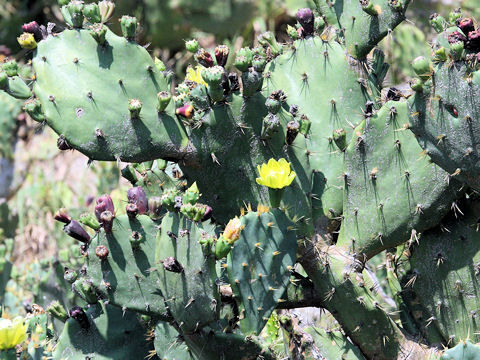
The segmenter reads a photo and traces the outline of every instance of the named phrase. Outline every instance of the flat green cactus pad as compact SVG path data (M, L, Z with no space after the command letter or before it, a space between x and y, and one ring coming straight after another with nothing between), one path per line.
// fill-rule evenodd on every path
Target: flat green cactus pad
M177 158L179 149L187 144L181 125L175 118L165 112L157 113L157 93L168 89L167 80L159 73L147 51L141 46L116 35L109 30L106 36L107 42L105 46L101 46L93 39L88 30L68 30L39 43L32 63L37 76L33 91L41 101L47 123L60 135L64 135L68 145L97 160L111 160L120 159L125 161L138 162L155 159L160 156ZM133 99L138 99L142 104L139 117L132 117L129 110L129 101ZM169 114L173 113L173 103L169 109Z
M241 218L241 222L245 227L241 231L239 239L235 241L232 251L228 254L228 265L227 269L229 280L235 295L239 300L238 304L241 315L240 326L244 334L259 334L284 293L290 279L290 270L294 264L296 257L297 242L293 224L282 211L275 209L265 213L251 212Z
M344 179L345 184L344 201L344 220L340 233L339 245L347 246L353 252L361 257L365 254L368 259L383 249L395 246L408 240L414 231L418 233L436 225L439 217L448 212L456 198L460 184L446 178L446 172L428 160L414 136L408 129L407 102L388 102L373 116L365 120L357 129L346 151Z
M424 233L418 244L414 244L410 250L412 255L408 260L409 269L401 281L405 292L413 291L416 300L425 310L425 315L417 320L423 325L429 322L431 327L437 328L444 340L454 344L468 337L478 342L480 336L474 331L477 327L478 301L479 296L477 277L480 272L480 234L478 230L480 214L480 203L476 201L469 201L461 210L465 212L465 216L460 219L451 218L443 223L444 231L438 228Z
M88 329L83 329L76 320L71 318L67 321L60 337L53 355L53 359L64 360L85 360L86 357L95 360L130 359L141 359L146 358L152 348L152 344L146 340L146 330L139 322L135 313L131 312L123 312L120 308L99 303L90 307L86 312L90 326Z
M158 268L159 279L158 283L168 308L183 333L192 333L218 318L219 306L219 294L214 282L217 278L214 255L204 254L202 246L198 243L202 235L207 234L215 237L215 225L208 223L198 224L179 214L170 212L163 218L160 228L161 230L157 238L156 255L156 261Z
M158 225L145 215L140 215L133 219L124 214L114 219L112 233L106 234L103 228L89 245L89 254L87 262L87 274L98 292L109 299L110 303L122 308L162 317L166 317L166 307L158 284L159 274L155 261L155 254L156 238L158 231ZM96 255L97 246L105 246L109 251L107 258L103 260ZM132 237L137 237L135 233L141 237L140 244L133 247L131 241Z

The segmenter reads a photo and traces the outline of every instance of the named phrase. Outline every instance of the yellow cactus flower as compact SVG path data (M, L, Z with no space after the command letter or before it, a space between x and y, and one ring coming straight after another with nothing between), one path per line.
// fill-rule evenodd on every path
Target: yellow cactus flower
M203 66L197 65L195 69L192 67L188 67L187 70L185 80L187 80L195 82L198 84L202 84L206 86L208 89L208 84L204 81L201 75L201 73L204 68Z
M230 220L228 224L226 226L223 234L223 238L228 241L226 242L232 243L239 239L241 230L246 226L241 224L241 220L237 217L234 217L236 218Z
M33 35L34 34L28 33L24 33L17 38L17 40L21 47L28 50L32 50L36 48L37 46L37 44Z
M283 158L282 158L277 161L273 158L268 161L268 164L262 164L262 166L258 165L257 168L259 172L260 177L255 180L258 184L266 186L273 189L281 189L285 187L290 185L296 176L295 172L291 171L290 167L290 163Z
M0 318L0 350L6 350L14 348L17 345L23 342L27 339L27 335L26 330L27 330L27 326L24 322L23 318L17 317L12 320L4 318Z

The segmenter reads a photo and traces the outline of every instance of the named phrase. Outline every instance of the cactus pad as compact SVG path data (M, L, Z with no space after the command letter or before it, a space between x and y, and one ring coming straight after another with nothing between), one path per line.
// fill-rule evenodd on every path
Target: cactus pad
M290 279L290 270L295 263L297 244L296 236L293 230L294 225L281 210L275 209L265 213L251 212L241 218L241 223L245 226L240 234L240 238L235 241L233 248L228 257L228 265L227 270L230 283L238 302L240 313L240 327L245 334L259 334L284 293Z
M165 299L165 303L183 333L192 333L218 318L219 304L220 300L215 281L217 277L215 267L215 259L212 254L205 253L199 241L204 235L215 236L215 225L206 222L202 224L196 223L181 215L169 212L163 219L160 228L161 230L157 237L156 258L159 279L158 284Z
M350 250L361 257L365 254L369 258L384 249L395 246L409 239L413 231L420 232L436 225L440 216L447 213L457 195L456 191L460 186L455 182L446 180L446 172L429 161L418 144L414 136L408 129L407 102L387 102L377 113L363 122L357 129L346 151L344 180L345 184L344 209L345 220L342 224L339 245L349 245Z
M100 303L91 307L85 311L89 325L88 329L83 328L76 320L72 318L67 321L58 341L53 357L54 359L77 360L85 360L86 357L97 360L122 359L137 359L145 358L152 347L145 337L146 330L139 322L135 313L131 312L124 312L119 308L109 305L105 305Z
M480 216L480 203L476 201L467 201L465 209L465 218L457 219L452 215L450 219L443 223L444 229L448 229L448 233L438 228L424 233L418 244L413 243L410 249L411 256L408 260L409 269L403 277L402 283L405 293L412 291L417 299L417 303L421 304L427 315L418 320L423 326L430 321L430 326L437 328L445 341L454 344L468 337L478 341L478 335L472 330L477 328L478 296L477 277L480 272L480 234L478 230L478 220Z
M145 215L139 215L133 219L124 214L114 219L112 232L107 234L103 229L92 240L89 246L89 254L87 262L87 274L98 292L108 298L111 304L127 309L147 314L165 317L166 310L162 295L158 285L159 273L156 269L155 258L156 237L158 232L158 225ZM108 249L109 253L105 259L101 259L96 255L96 251L99 246L104 246ZM138 245L132 246L131 239L136 236L141 238Z
M101 160L113 160L118 159L138 162L155 159L161 156L176 158L179 150L187 144L181 125L177 120L166 113L157 111L157 93L168 89L167 81L157 69L146 49L107 30L106 45L102 46L97 43L87 30L67 30L58 35L40 42L33 60L33 67L38 77L33 90L41 102L47 123L60 135L64 136L69 146L77 149L91 158ZM141 108L139 117L129 111L129 105L137 99Z

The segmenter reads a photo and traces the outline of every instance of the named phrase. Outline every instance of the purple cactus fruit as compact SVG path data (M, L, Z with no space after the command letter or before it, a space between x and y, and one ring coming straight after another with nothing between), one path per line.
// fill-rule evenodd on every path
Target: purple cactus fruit
M99 221L102 225L106 233L108 234L112 232L114 215L111 211L107 210L100 214L100 219Z
M451 44L459 42L465 42L467 39L463 34L457 31L454 31L448 35L448 42Z
M83 243L87 243L91 240L89 235L81 225L80 223L74 220L72 220L67 224L65 225L63 229L67 235Z
M187 104L177 109L176 110L176 114L186 118L189 119L193 117L194 111L194 107L191 105Z
M97 199L95 209L95 214L99 222L103 222L101 220L101 214L106 211L108 211L113 214L114 214L114 206L112 198L107 194L103 195Z
M54 214L54 218L55 220L63 223L68 224L71 222L71 218L67 212L67 210L63 208L61 208Z
M144 214L148 212L148 202L147 197L145 191L142 187L138 186L139 187L134 187L129 189L127 193L127 196L129 203L134 204L137 206L138 214Z
M465 35L469 34L470 32L475 30L473 20L470 18L463 18L458 21L458 26L462 31Z
M288 121L287 128L286 141L288 145L292 145L298 134L300 129L300 123L294 120L289 122Z
M132 203L128 203L126 206L126 212L129 218L135 218L139 213L138 207L136 204Z
M218 65L223 67L226 65L229 54L229 48L225 45L220 45L215 48L215 56Z
M476 30L468 33L469 46L468 47L473 50L475 51L480 50L480 30Z
M203 66L208 68L214 66L214 62L212 57L210 53L203 49L199 49L195 54L195 58L197 62Z
M313 35L314 31L314 15L311 9L307 8L303 8L305 9L299 9L297 13L297 19L300 24L303 28L303 33L307 36Z
M164 259L163 263L165 270L172 272L179 273L180 273L183 271L183 267L178 261L178 260L173 257L168 257Z
M108 256L109 255L109 251L107 247L103 245L100 245L96 247L95 252L96 256L101 260L105 260Z
M44 39L41 28L36 21L32 21L32 22L27 23L22 26L22 29L24 32L33 34L35 40L38 42Z
M89 328L90 324L88 318L86 314L82 308L78 306L74 306L74 307L70 309L69 314L70 312L70 317L77 321L81 328L85 329L85 330Z

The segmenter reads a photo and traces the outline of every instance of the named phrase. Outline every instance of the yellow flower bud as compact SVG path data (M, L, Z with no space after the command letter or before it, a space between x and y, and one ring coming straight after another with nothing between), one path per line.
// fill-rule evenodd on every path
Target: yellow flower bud
M17 38L17 40L21 47L28 50L32 50L36 48L37 46L37 44L33 35L34 34L28 33L24 33Z
M226 226L222 237L230 243L232 243L239 239L240 235L240 231L246 226L241 224L241 220L237 217L234 217L236 218L230 220L228 224Z

